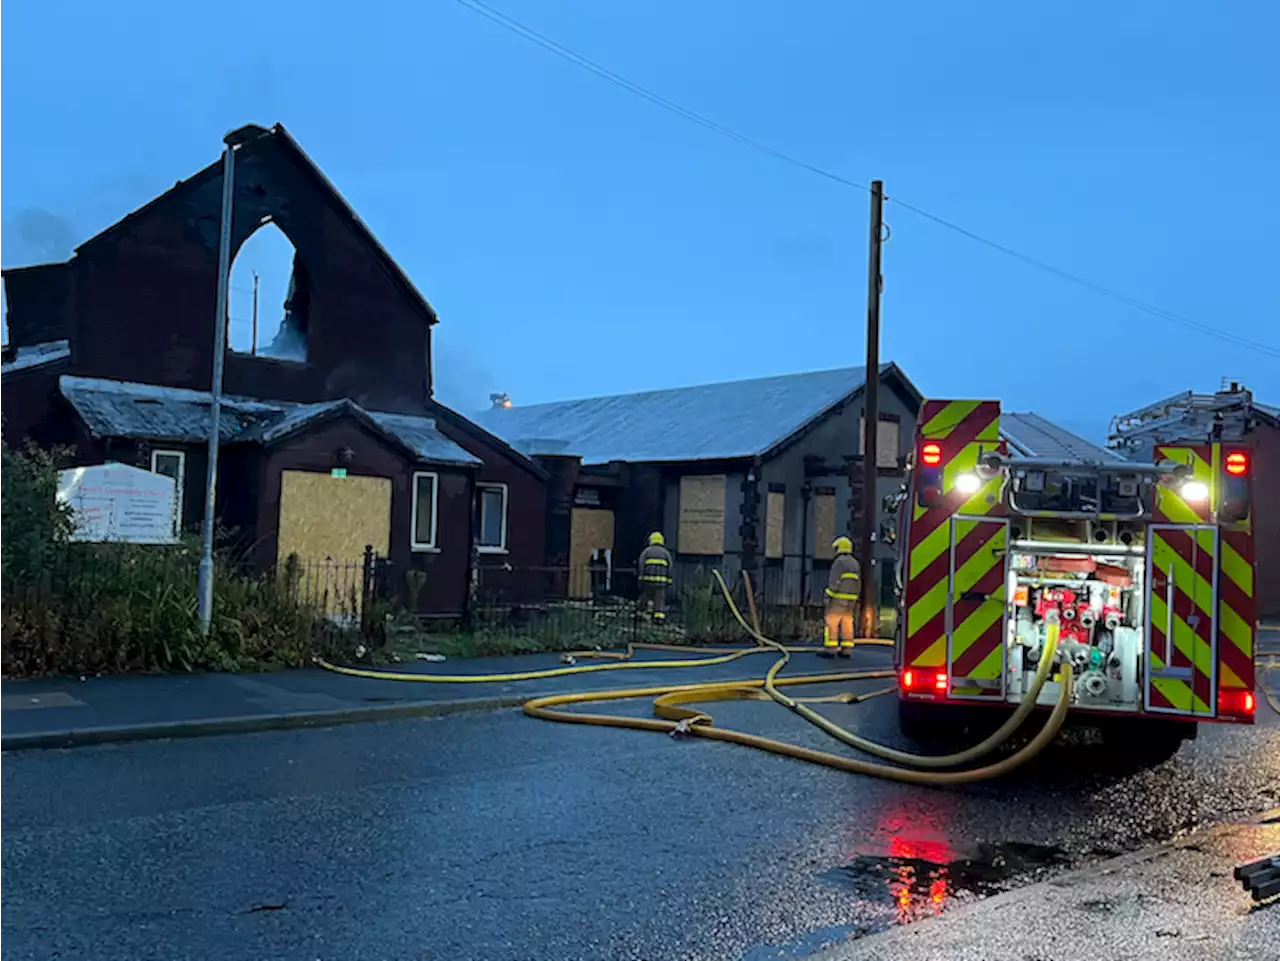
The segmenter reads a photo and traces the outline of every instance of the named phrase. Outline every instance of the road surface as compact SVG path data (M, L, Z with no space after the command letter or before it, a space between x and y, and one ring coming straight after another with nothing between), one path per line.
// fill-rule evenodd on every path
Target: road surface
M1003 781L950 790L916 788L825 770L731 745L638 732L551 724L512 711L345 727L7 754L3 760L3 939L6 960L88 958L129 961L223 958L347 961L398 959L794 959L873 931L1202 826L1280 806L1280 720L1262 705L1257 729L1212 727L1160 768L1123 777L1094 771L1089 751L1065 749ZM823 748L834 743L774 704L716 704L717 722ZM823 705L829 716L881 741L896 739L893 703L882 698L859 706Z

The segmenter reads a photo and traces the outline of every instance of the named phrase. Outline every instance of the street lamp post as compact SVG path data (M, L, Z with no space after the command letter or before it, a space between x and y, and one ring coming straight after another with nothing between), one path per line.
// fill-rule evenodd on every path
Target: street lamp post
M211 399L204 509L202 524L202 550L198 570L198 615L201 632L208 634L211 625L213 608L213 551L217 474L220 437L220 412L225 362L233 216L235 151L240 146L269 132L255 125L248 125L225 135L222 159L222 189L212 373L210 392Z

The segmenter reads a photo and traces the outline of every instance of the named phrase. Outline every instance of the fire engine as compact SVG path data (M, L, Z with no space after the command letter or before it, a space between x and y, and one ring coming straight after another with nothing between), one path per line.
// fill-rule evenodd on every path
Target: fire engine
M1139 463L1088 443L1031 414L1004 414L995 400L926 401L919 418L908 481L900 498L898 586L901 608L895 651L901 729L917 740L964 725L980 706L1008 712L1027 695L1050 633L1057 637L1055 664L1069 657L1074 673L1071 719L1125 735L1125 748L1158 760L1173 754L1202 722L1253 723L1255 634L1251 456L1248 447L1208 439L1156 447L1153 463ZM1037 706L1051 706L1062 695L1056 672L1038 693Z

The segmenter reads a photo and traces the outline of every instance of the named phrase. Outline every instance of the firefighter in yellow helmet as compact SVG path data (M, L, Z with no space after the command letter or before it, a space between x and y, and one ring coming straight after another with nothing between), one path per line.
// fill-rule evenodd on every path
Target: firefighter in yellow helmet
M850 657L854 646L854 627L860 589L860 565L853 555L852 543L848 537L840 536L833 541L832 547L835 552L825 593L824 655L829 656L836 653L845 657Z
M648 546L641 552L638 562L641 610L649 613L656 622L664 622L666 615L666 598L668 587L672 583L671 570L671 555L665 546L665 538L661 532L655 531L648 536Z

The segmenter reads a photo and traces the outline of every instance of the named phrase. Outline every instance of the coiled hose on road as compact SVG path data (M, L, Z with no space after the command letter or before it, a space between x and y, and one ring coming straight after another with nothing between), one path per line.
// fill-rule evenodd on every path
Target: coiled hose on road
M809 707L809 703L834 702L853 703L893 691L892 687L862 695L838 695L827 698L791 698L778 688L821 683L835 683L895 676L892 670L813 674L786 678L778 677L794 652L816 650L811 647L787 647L767 637L746 622L718 570L713 573L737 622L757 645L710 657L676 660L635 661L628 659L639 649L680 650L671 645L630 644L622 660L533 671L480 675L446 675L383 671L340 666L317 658L317 665L340 674L374 679L435 683L489 683L528 680L632 669L696 667L728 663L753 654L771 652L780 655L763 678L757 680L669 685L550 695L530 699L523 707L528 716L558 722L629 728L730 742L840 770L907 783L940 786L973 783L1006 774L1035 757L1055 738L1065 719L1070 699L1072 672L1069 662L1061 666L1061 694L1043 728L1021 749L996 763L961 771L931 770L956 767L980 758L1008 740L1030 714L1053 666L1057 637L1047 644L1033 683L1013 715L994 734L964 751L944 756L916 755L873 742L845 730ZM729 700L770 698L852 747L904 766L895 767L822 751L715 725L710 714L683 705ZM654 719L561 710L564 706L638 698L654 697ZM893 642L871 639L857 642L888 645ZM597 656L596 652L580 652L578 656Z

